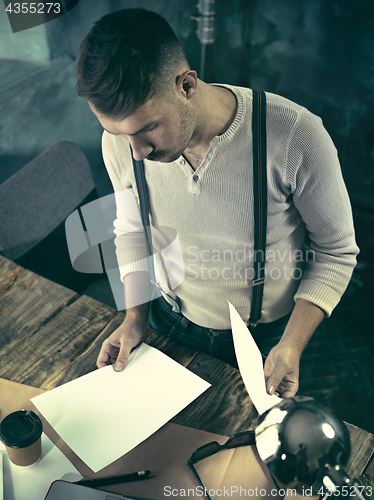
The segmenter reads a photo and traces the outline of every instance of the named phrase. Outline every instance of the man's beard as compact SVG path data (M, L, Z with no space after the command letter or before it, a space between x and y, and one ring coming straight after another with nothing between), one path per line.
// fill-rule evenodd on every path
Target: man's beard
M146 160L170 163L178 159L184 152L190 143L194 130L194 120L195 116L190 109L189 109L184 105L178 102L177 108L180 120L180 133L177 140L177 151L169 151L165 150L157 151L152 151L146 158Z
M154 151L147 156L146 159L152 161L170 163L178 159L183 153L183 151L187 148L184 148L181 152L175 153L170 156L171 153L166 151Z

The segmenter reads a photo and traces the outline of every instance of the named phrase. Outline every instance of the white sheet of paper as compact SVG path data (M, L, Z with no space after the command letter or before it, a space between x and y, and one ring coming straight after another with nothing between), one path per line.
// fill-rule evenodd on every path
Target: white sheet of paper
M4 454L0 453L0 500L4 500L4 491L3 470L3 455Z
M234 346L240 373L246 388L259 414L261 414L282 400L281 398L267 393L264 375L262 355L255 342L248 328L232 304L229 302L230 315Z
M77 481L83 478L61 451L51 442L43 432L42 437L42 457L39 463L35 466L29 469L15 466L9 459L4 445L0 442L0 460L2 454L4 458L4 500L43 500L52 482L58 479L63 479L69 481Z
M61 437L80 458L96 473L132 449L156 431L206 390L211 385L156 349L146 344L143 344L131 354L127 367L121 372L116 372L112 365L102 368L33 398L32 401Z

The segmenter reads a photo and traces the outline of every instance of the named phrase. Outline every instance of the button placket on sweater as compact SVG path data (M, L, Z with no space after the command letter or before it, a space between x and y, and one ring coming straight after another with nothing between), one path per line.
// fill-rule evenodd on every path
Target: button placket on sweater
M187 178L187 188L190 193L194 195L198 195L201 191L201 187L202 177L214 159L217 151L217 144L212 143L202 163L195 172L188 162L182 157L179 158L178 162L182 169L185 173Z
M198 175L197 174L193 174L190 178L188 184L188 189L190 193L196 195L200 193L201 191L201 181Z

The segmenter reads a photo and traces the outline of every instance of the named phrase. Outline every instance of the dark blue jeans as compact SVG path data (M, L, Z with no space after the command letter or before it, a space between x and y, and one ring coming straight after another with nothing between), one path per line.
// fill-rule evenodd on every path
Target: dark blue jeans
M171 307L159 298L152 302L149 324L150 327L168 336L173 339L219 359L237 368L237 364L231 329L227 330L219 330L202 327L190 321L180 313L173 312ZM251 333L265 359L270 351L279 341L283 334L291 313L271 323L260 323L255 327L251 327Z

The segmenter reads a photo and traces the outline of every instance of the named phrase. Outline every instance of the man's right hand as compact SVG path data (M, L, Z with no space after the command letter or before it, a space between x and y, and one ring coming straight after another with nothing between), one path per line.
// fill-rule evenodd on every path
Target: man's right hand
M125 319L121 326L114 331L103 343L97 359L97 367L101 368L110 364L114 364L114 369L117 371L122 371L126 366L131 351L145 340L147 327L146 322L132 317L129 313Z
M126 366L131 351L145 341L147 332L149 310L152 291L148 272L144 271L140 271L127 274L124 279L124 291L128 306L126 310L126 314L125 319L121 326L114 331L103 343L96 363L98 368L104 367L110 364L114 364L115 371L122 371ZM149 300L144 300L149 297Z

